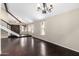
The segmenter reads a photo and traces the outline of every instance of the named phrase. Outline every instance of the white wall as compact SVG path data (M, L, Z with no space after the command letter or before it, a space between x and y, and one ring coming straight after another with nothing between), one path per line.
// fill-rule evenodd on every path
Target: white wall
M8 13L2 7L1 10L0 10L1 12L0 12L0 25L5 26L5 27L10 29L10 26L8 25L4 22L2 20L8 21L9 17L8 17ZM1 30L1 38L7 38L11 34L3 30ZM1 20L1 19L3 19Z
M1 29L1 38L6 38L11 34L6 31ZM9 29L10 29L10 26L6 24L6 23L1 20L0 21L0 25L1 25Z
M0 55L1 53L1 28L0 30Z
M7 24L2 21L1 20L1 19L6 20L8 19L8 15L5 11L5 10L1 8L0 17L0 25L7 27ZM1 30L1 38L5 38L8 37L8 32Z
M1 28L0 30L0 55L1 53ZM0 5L0 11L1 11L1 3ZM1 21L0 23L1 25ZM1 13L1 12L0 12L0 13Z
M73 10L59 15L50 17L51 18L47 18L45 21L46 23L45 27L46 25L46 35L44 36L40 35L40 30L41 32L40 26L40 22L36 22L32 24L34 24L34 31L33 36L35 36L39 38L47 41L52 43L57 44L59 45L73 50L79 52L79 45L78 47L79 43L79 9L75 9L77 10Z

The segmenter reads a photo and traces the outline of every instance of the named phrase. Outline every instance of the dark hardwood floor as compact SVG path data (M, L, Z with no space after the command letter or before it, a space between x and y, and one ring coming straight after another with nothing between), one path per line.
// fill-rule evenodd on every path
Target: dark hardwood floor
M41 40L37 38L31 37L24 37L20 38L12 38L2 39L1 43L2 47L2 56L79 56L79 53L68 49L62 47L48 42Z

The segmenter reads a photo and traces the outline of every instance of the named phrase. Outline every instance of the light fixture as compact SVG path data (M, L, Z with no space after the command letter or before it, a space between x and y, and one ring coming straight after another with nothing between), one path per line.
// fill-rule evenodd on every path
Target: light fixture
M49 12L50 14L52 12L53 6L52 4L46 3L40 3L42 4L38 4L37 9L37 11L41 11L43 15L44 14L45 14Z

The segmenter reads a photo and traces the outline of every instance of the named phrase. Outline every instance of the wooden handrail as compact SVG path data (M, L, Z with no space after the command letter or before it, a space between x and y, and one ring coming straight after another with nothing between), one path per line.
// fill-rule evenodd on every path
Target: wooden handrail
M7 22L1 19L2 21L11 26L12 25Z

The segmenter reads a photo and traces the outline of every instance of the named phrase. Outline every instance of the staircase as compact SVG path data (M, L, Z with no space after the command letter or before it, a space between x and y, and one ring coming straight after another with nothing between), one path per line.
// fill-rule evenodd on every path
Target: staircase
M19 37L20 35L12 31L4 26L0 25L0 29L2 29L8 32L9 33Z

